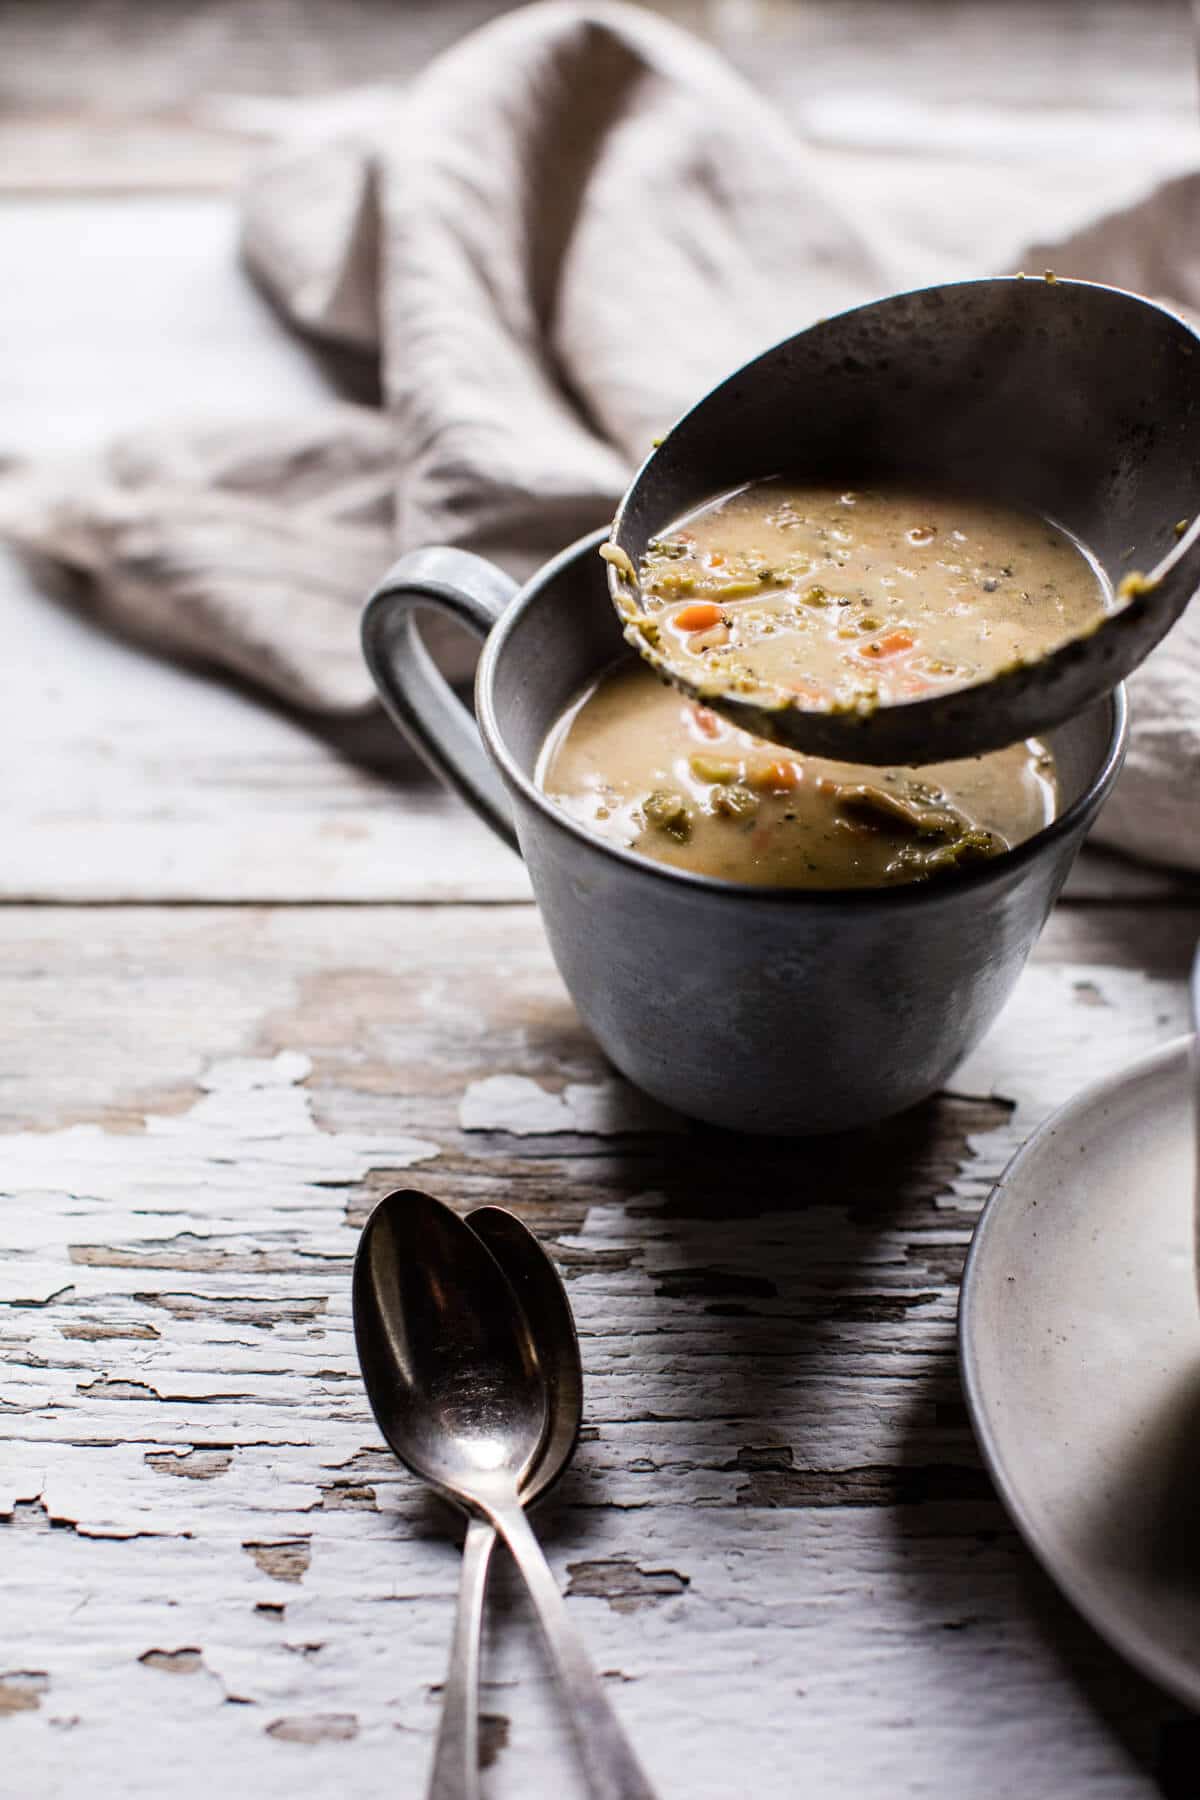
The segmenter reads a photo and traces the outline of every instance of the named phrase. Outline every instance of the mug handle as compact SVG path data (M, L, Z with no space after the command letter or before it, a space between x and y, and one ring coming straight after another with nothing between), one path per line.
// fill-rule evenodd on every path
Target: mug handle
M387 713L412 742L428 766L458 792L499 836L520 855L509 799L484 750L474 715L460 700L436 666L421 636L416 615L422 609L440 610L484 639L517 591L518 584L494 564L465 550L434 546L409 553L395 563L368 598L362 620L362 651Z

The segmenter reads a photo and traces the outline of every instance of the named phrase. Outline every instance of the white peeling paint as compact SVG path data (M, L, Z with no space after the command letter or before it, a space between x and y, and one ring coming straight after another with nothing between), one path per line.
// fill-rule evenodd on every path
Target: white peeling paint
M560 1091L548 1090L527 1076L500 1074L470 1084L459 1106L459 1124L464 1131L500 1131L519 1136L564 1134L613 1135L631 1132L684 1130L680 1119L616 1076L591 1083L569 1083Z
M311 1254L335 1245L345 1254L343 1207L331 1214L330 1193L353 1187L371 1168L404 1168L437 1157L438 1145L406 1135L331 1134L313 1121L310 1096L301 1085L312 1068L308 1056L285 1051L270 1059L217 1061L198 1080L202 1095L182 1114L147 1115L143 1133L110 1133L92 1123L53 1132L12 1133L0 1137L0 1201L6 1254L0 1261L0 1299L44 1300L67 1280L80 1281L64 1260L68 1246L117 1245L146 1237L150 1218L155 1239L182 1232L199 1242L254 1245L256 1224L285 1220L294 1241Z

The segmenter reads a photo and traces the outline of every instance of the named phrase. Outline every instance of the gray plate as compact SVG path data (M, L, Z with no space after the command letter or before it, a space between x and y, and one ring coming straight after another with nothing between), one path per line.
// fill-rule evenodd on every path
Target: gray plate
M1181 1700L1200 1708L1200 1333L1195 1266L1190 1040L1180 1039L1084 1092L1045 1123L1009 1166L984 1210L966 1267L959 1308L959 1353L968 1406L983 1455L1003 1501L1027 1543L1083 1616L1137 1667Z

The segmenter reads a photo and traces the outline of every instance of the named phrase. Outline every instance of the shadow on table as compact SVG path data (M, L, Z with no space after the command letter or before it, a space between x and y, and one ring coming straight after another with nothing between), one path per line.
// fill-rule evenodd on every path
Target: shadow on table
M1030 1562L1001 1510L975 1449L958 1383L954 1341L955 1296L973 1218L946 1200L971 1172L973 1138L1003 1126L1012 1111L1002 1100L946 1094L868 1131L805 1141L750 1138L620 1106L613 1127L529 1133L527 1123L450 1134L420 1184L462 1209L490 1200L511 1207L546 1240L566 1279L583 1335L588 1436L574 1465L536 1519L550 1553L591 1570L602 1554L598 1521L611 1507L657 1506L672 1498L706 1508L852 1509L888 1560L917 1633L947 1633L947 1670L962 1646L966 1704L989 1664L975 1655L981 1638L1039 1678L1029 1651L1031 1632L1041 1634L1098 1717L1172 1800L1191 1791L1180 1784L1200 1745L1184 1712L1134 1675L1081 1624ZM556 1082L600 1094L601 1058L565 1002L549 1007L509 992L486 1023L489 1040L502 1033L514 1077L537 1079L552 1115ZM630 1525L627 1555L637 1563L639 1532ZM630 1579L662 1572L630 1566Z
M970 1138L1004 1123L1010 1109L1002 1102L945 1095L870 1131L802 1142L749 1138L672 1120L673 1129L589 1144L578 1156L552 1138L473 1146L473 1161L510 1188L507 1200L547 1237L569 1282L598 1270L634 1319L647 1389L675 1388L681 1432L669 1451L672 1477L715 1478L710 1506L881 1509L881 1533L902 1537L901 1565L923 1630L997 1635L1017 1657L1031 1623L1099 1719L1169 1800L1200 1797L1200 1723L1128 1667L1073 1613L1032 1561L1009 1526L976 1451L957 1381L953 1312L971 1216L939 1204L971 1166ZM538 1516L544 1539L588 1557L589 1509L606 1490L605 1471L574 1469ZM840 1424L857 1402L861 1412L882 1408L877 1436ZM591 1348L595 1303L580 1305L586 1360L604 1351ZM607 1206L617 1228L610 1233L599 1223ZM605 1404L592 1380L588 1407Z
M661 1114L663 1128L584 1136L472 1130L431 1165L423 1186L463 1211L486 1201L509 1206L543 1237L567 1282L594 1370L614 1334L642 1359L647 1384L661 1394L672 1389L678 1422L703 1421L711 1442L678 1452L688 1472L744 1475L735 1498L743 1505L873 1504L989 1491L971 1451L968 1468L956 1456L966 1430L952 1362L953 1292L966 1250L969 1219L938 1204L970 1159L969 1139L1006 1121L1010 1110L1005 1101L945 1095L868 1130L808 1140L750 1138ZM918 1464L868 1460L829 1468L801 1437L805 1419L836 1381L866 1384L900 1373L898 1351L925 1367L933 1350L946 1351L941 1398L929 1401L931 1438ZM597 1055L565 1005L557 1033L542 1011L527 1049L529 1066L558 1066L568 1081L594 1080ZM582 1479L573 1471L562 1483L563 1504L587 1506ZM593 1418L605 1399L593 1376L586 1403ZM827 1422L845 1402L823 1399ZM540 1516L553 1521L553 1499ZM712 1485L727 1497L727 1480Z
M584 1337L588 1422L606 1424L604 1358L613 1335L642 1362L647 1389L674 1390L678 1422L703 1421L710 1441L678 1452L689 1474L739 1475L736 1503L774 1505L878 1504L940 1492L978 1491L978 1466L965 1471L935 1445L920 1466L810 1466L797 1431L831 1379L865 1383L894 1369L897 1331L919 1362L952 1329L946 1293L966 1254L967 1221L937 1204L970 1157L968 1138L1004 1122L1010 1110L1002 1101L943 1096L870 1130L804 1141L746 1137L661 1114L662 1127L593 1136L473 1129L444 1148L420 1185L462 1211L487 1201L510 1207L545 1240L563 1275ZM539 1011L527 1064L560 1067L568 1081L595 1079L597 1053L566 1006L559 1020ZM553 1544L561 1510L570 1509L570 1538L576 1542L604 1483L576 1467L538 1511L542 1529ZM950 1365L952 1431L962 1437L962 1416ZM375 1196L365 1192L350 1217L361 1221ZM729 1481L712 1483L728 1504Z
M798 1505L876 1504L933 1493L976 1492L978 1473L957 1467L953 1434L962 1432L952 1363L945 1374L946 1394L930 1401L930 1441L913 1467L898 1466L893 1459L828 1468L795 1433L813 1407L822 1408L827 1435L848 1395L829 1401L831 1386L848 1383L857 1388L900 1374L903 1358L923 1362L952 1332L947 1287L958 1279L970 1220L938 1205L970 1159L969 1139L1006 1121L1010 1110L1005 1102L945 1095L868 1130L806 1140L753 1138L688 1124L676 1134L619 1153L606 1173L602 1154L590 1180L622 1205L633 1242L614 1255L629 1257L660 1303L647 1349L676 1342L675 1362L685 1383L695 1354L699 1415L710 1414L727 1429L730 1467L746 1471L740 1504ZM946 1439L944 1400L953 1399L950 1441Z

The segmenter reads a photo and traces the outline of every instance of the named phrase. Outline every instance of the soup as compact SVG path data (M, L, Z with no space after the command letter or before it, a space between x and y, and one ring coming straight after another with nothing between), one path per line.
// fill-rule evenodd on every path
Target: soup
M1037 660L1062 643L1094 628L1115 603L1103 576L1084 550L1062 529L1031 513L998 504L896 488L849 491L772 480L754 482L687 514L651 541L638 573L644 610L636 625L666 664L694 690L713 697L730 690L827 710L864 712L980 682L1020 662Z
M601 677L567 708L548 736L538 761L537 780L548 796L601 838L674 867L737 882L783 887L830 888L887 886L941 877L1002 852L1034 834L1053 818L1057 799L1053 757L1035 740L975 759L918 769L863 767L792 755L731 725L713 711L686 699L638 662L623 662Z

